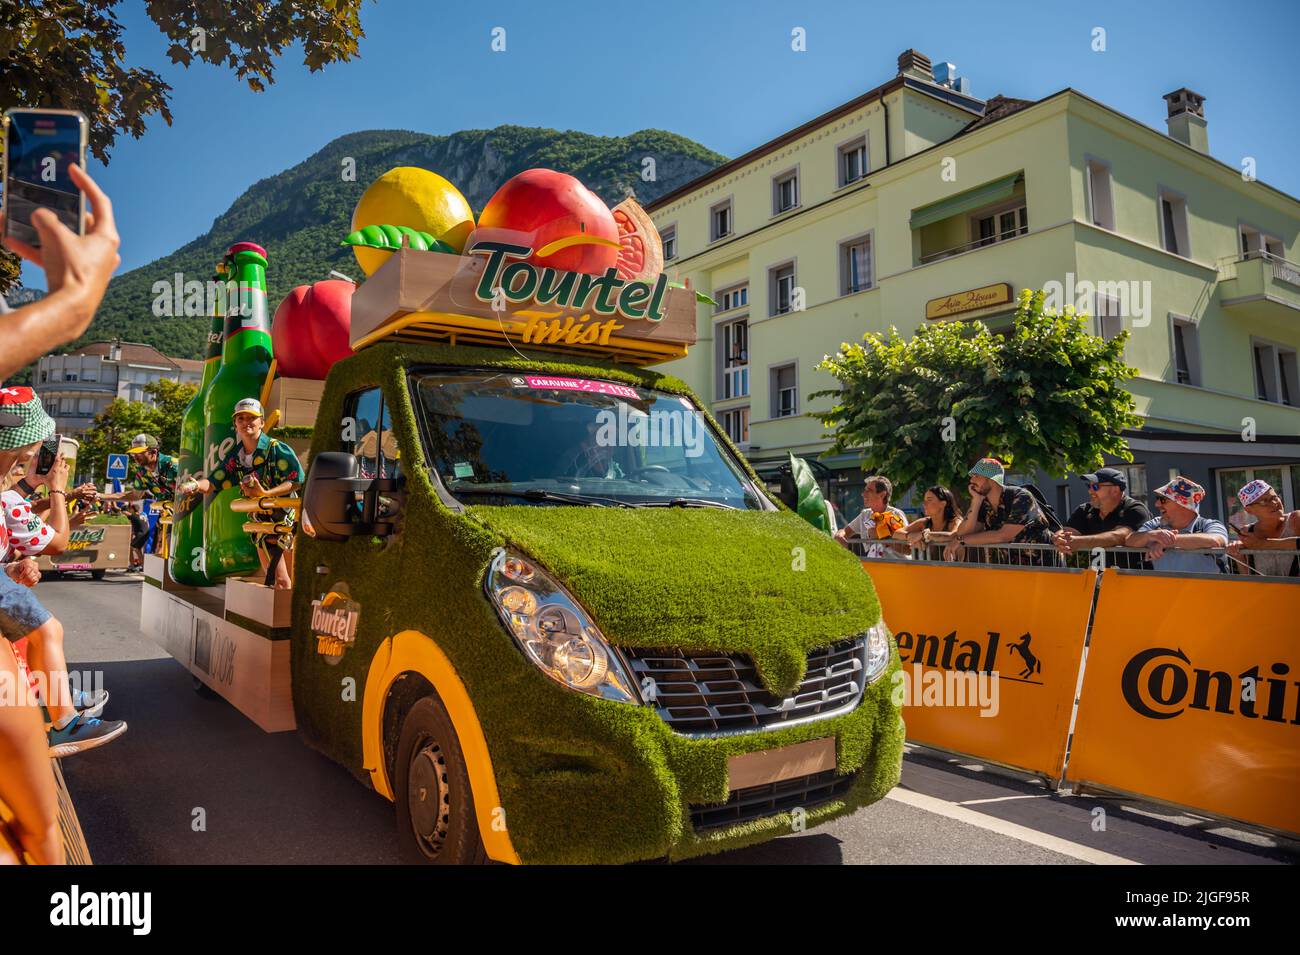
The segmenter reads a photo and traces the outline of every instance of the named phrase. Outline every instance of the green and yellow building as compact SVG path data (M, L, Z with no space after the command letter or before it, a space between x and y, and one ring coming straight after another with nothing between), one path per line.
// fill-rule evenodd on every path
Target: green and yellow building
M1253 160L1234 165L1210 156L1203 97L1184 88L1167 95L1168 131L1159 132L1070 88L1036 101L973 97L952 68L909 49L890 81L746 153L657 200L647 208L665 238L667 268L718 303L698 308L698 343L689 356L664 366L712 401L711 409L761 472L775 472L789 452L816 458L830 445L815 414L829 405L807 395L835 384L815 366L842 343L894 326L907 335L931 321L982 320L994 328L1008 324L1020 289L1057 289L1060 302L1087 310L1098 334L1130 333L1125 357L1140 373L1129 383L1145 425L1131 434L1130 488L1141 497L1179 471L1207 485L1213 512L1226 516L1225 499L1252 477L1262 477L1280 489L1289 508L1300 506L1300 201L1254 178ZM850 515L857 510L858 460L852 455L821 459L834 471L838 503ZM1084 499L1079 481L1049 481L1063 510Z

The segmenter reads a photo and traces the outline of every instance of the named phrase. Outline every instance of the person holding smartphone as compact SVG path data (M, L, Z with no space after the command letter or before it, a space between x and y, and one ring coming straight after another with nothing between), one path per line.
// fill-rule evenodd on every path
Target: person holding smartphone
M85 214L85 235L79 235L60 222L54 212L41 208L31 215L31 224L41 238L39 249L6 233L0 213L0 233L6 248L45 270L48 294L41 299L0 316L0 382L49 352L82 336L91 321L114 271L120 263L119 243L111 201L77 163L67 167L70 178L84 193L93 211Z

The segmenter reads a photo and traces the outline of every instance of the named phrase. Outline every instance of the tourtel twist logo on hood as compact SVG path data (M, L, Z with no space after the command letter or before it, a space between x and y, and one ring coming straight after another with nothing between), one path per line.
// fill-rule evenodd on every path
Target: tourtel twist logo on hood
M1175 718L1188 709L1300 726L1300 693L1291 701L1290 712L1286 712L1288 687L1285 677L1291 672L1288 664L1276 661L1268 666L1271 675L1261 675L1261 665L1257 664L1234 676L1225 671L1193 666L1188 656L1180 649L1153 647L1136 653L1124 668L1121 678L1121 690L1127 705L1144 717L1163 720ZM1300 690L1300 682L1293 682L1293 686Z

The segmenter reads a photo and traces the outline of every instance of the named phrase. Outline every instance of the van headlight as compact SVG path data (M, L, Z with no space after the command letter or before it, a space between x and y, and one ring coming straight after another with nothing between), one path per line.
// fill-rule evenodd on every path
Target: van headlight
M891 657L891 651L888 631L882 618L865 633L866 643L865 684L869 686L878 680L885 672L888 667Z
M496 551L485 578L485 588L504 625L528 659L553 680L571 689L606 699L636 704L640 702L619 659L584 609L552 578L532 561L503 549Z

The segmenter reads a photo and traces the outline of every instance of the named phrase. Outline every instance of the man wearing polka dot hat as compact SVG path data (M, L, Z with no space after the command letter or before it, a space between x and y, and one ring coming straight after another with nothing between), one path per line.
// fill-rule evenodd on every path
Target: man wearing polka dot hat
M277 497L287 494L302 481L302 468L294 450L287 444L264 434L264 410L258 398L245 398L236 403L233 414L236 435L239 441L234 450L206 478L185 482L177 489L183 494L210 493L240 485L245 498ZM274 523L288 529L283 533L259 536L257 541L259 557L270 587L273 578L276 589L289 589L291 585L292 512L276 509L252 515L254 520Z
M112 740L127 730L125 722L97 719L107 699L107 692L72 691L69 684L61 624L29 589L40 579L32 561L26 559L6 566L0 577L0 636L12 642L27 639L27 656L32 672L43 682L46 706L53 724L48 734L51 756L69 756ZM47 548L59 536L66 538L66 464L59 459L45 481L50 489L52 528L46 525L19 494L9 489L30 463L44 440L54 435L55 426L30 387L0 387L0 501L4 506L4 517L0 524L0 561L6 561L13 554L26 558Z

